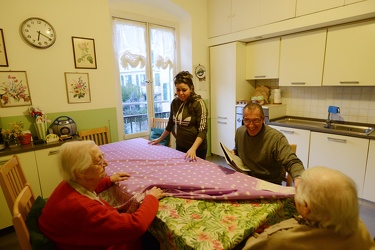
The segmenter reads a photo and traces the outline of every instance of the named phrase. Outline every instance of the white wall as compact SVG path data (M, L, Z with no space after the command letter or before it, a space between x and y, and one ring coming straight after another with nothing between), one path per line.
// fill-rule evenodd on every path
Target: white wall
M114 66L111 25L107 0L27 0L0 0L0 26L3 30L7 52L9 67L1 67L0 71L26 71L33 105L42 108L45 113L83 110L116 107L115 95ZM45 49L37 49L26 44L21 37L19 31L21 23L29 17L39 17L48 21L55 27L57 39L52 47ZM68 104L65 81L64 72L82 72L89 73L89 79L91 94L91 103L73 104ZM97 65L97 69L75 69L71 36L93 38L95 42ZM0 117L24 115L28 107L23 105L22 107L0 108Z

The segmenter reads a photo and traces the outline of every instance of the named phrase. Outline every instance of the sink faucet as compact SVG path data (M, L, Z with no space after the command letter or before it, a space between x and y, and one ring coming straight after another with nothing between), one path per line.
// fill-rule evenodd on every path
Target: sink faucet
M328 117L324 126L326 128L331 128L332 124L331 126L332 119L331 121L331 114L336 114L340 113L340 108L335 106L329 106L328 109Z

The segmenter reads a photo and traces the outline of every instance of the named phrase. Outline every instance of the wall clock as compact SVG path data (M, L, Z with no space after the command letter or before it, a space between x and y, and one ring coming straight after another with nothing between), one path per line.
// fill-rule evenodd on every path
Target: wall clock
M51 24L45 20L40 18L32 17L25 20L21 25L20 29L21 35L26 42L34 47L43 49L51 46L55 43L56 39L56 34L55 30Z

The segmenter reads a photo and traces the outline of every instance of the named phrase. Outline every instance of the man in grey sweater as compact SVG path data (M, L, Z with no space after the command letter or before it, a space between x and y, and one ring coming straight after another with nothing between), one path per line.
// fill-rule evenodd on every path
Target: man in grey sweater
M249 169L249 175L277 184L281 184L284 177L283 170L285 169L293 178L296 187L298 184L299 178L304 171L304 167L301 161L292 150L286 137L279 131L270 127L266 124L264 124L264 115L262 106L256 103L252 103L245 106L243 112L243 118L244 126L237 129L235 137L235 147L232 152L240 157L243 162Z

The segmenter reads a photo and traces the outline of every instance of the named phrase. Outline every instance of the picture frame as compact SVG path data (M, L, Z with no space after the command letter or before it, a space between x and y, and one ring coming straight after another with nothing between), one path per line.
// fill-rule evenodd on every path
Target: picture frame
M0 29L0 67L8 67L8 61L7 56L5 43L3 31L4 30Z
M69 72L65 72L65 77L67 96L68 103L90 103L91 101L91 93L89 83L89 74L87 73Z
M75 68L80 69L96 69L97 67L96 57L95 50L95 43L94 39L90 38L76 37L72 37L72 41L74 58Z
M24 106L28 106L32 105L31 97L28 83L26 71L0 71L0 103L1 107L11 107Z

